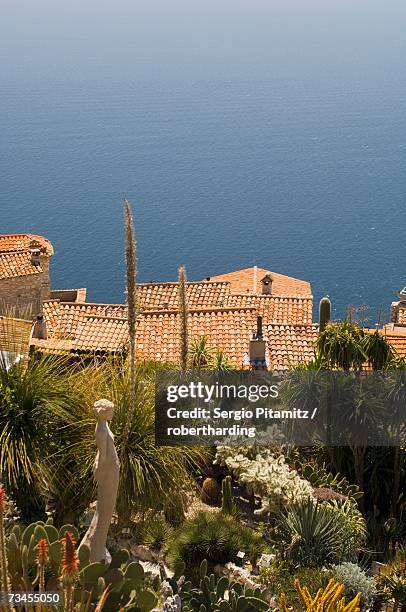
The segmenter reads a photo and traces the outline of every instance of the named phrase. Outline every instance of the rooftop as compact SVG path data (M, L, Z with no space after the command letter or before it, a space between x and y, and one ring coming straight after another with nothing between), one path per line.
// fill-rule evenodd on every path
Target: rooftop
M32 262L31 253L32 250L38 250L43 254L49 257L54 254L53 248L50 242L46 239L40 236L32 234L15 234L11 235L0 235L0 279L3 279L42 273L42 269L40 265L36 265Z
M206 280L218 282L229 282L231 286L231 293L260 295L262 292L262 279L268 275L272 282L272 294L279 296L292 296L292 295L309 297L312 295L311 286L309 282L301 280L265 269L256 266L211 277Z

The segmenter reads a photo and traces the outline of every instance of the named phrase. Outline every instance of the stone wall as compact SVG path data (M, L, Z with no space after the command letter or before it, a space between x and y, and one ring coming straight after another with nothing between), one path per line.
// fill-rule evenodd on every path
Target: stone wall
M4 311L11 307L15 312L16 316L30 315L34 317L42 311L42 302L50 297L49 258L44 256L41 259L41 264L42 272L25 276L18 276L10 278L0 279L0 310Z

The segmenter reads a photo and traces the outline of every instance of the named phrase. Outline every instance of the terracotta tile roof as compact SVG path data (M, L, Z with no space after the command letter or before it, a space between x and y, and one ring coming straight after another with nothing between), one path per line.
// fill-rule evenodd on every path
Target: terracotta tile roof
M256 312L252 309L246 308L237 310L229 309L195 310L189 312L189 335L190 343L204 336L207 338L208 347L214 350L220 349L224 351L230 363L237 367L244 367L244 358L249 348L249 341L256 324ZM140 359L179 363L180 346L179 335L179 317L176 311L167 312L158 311L154 312L144 312L139 318L137 330L137 354Z
M314 344L317 338L318 332L318 325L277 325L269 324L263 332L266 336L269 354L269 362L268 367L272 370L286 370L301 364L310 362L314 357Z
M138 303L141 310L174 310L178 308L178 298L179 286L177 282L170 282L166 283L144 283L137 286ZM230 284L225 282L188 282L187 287L189 308L201 308L220 307L224 305L224 301L229 292Z
M125 352L128 342L128 336L126 316L126 309L125 305L66 303L55 300L44 302L43 314L47 329L47 340L32 339L32 345L45 350L104 352Z
M229 282L231 285L231 293L239 293L262 294L262 288L261 282L264 277L268 275L272 278L272 294L280 296L289 296L293 295L304 296L312 296L310 283L261 268L253 267L244 269L228 273L210 277L210 281L223 282Z
M43 237L31 234L18 234L14 235L0 235L0 279L3 279L42 273L42 268L38 265L33 265L30 252L30 248L36 248L49 257L54 253L51 243Z
M0 316L0 353L10 353L24 355L28 355L29 350L31 333L33 325L31 321L23 320L5 316Z
M32 248L39 248L42 252L48 256L52 256L54 252L52 245L49 240L41 236L33 234L12 234L10 235L0 235L0 253L19 251L28 251Z
M4 253L0 252L0 279L12 278L21 276L25 276L42 273L42 268L39 266L34 266L31 261L31 257L29 252L8 252Z
M270 323L281 324L312 324L312 318L313 301L311 297L295 296L277 296L273 295L265 296L260 296L245 294L232 294L225 297L225 306L236 308L249 307L257 309L258 313L263 316L264 324Z
M396 352L399 357L406 359L406 325L399 325L391 323L386 325L383 329L379 329L378 331L383 334ZM373 329L367 329L368 333L373 333L377 330Z

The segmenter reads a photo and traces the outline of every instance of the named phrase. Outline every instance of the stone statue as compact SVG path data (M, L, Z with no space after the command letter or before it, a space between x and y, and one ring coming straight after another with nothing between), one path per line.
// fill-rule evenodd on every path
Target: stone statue
M112 420L114 412L114 404L104 398L94 403L94 411L98 420L95 431L96 442L98 450L93 469L94 477L97 483L97 499L96 510L89 527L81 543L90 547L90 562L101 561L110 562L111 558L106 548L106 544L108 532L115 506L119 481L119 460L114 444L114 437L107 422Z

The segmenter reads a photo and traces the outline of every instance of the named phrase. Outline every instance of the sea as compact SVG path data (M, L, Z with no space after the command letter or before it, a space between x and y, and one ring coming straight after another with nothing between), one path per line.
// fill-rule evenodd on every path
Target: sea
M46 236L53 243L52 280L54 288L88 288L88 301L123 302L125 293L122 199L128 198L133 208L137 245L139 282L176 280L178 267L184 264L191 281L255 265L312 282L316 319L319 298L330 295L335 318L345 318L348 305L369 307L363 315L371 326L388 318L389 306L406 282L406 85L403 79L337 78L310 79L244 75L240 78L136 79L125 81L60 80L55 85L31 79L17 81L2 89L0 100L0 233L34 232Z

